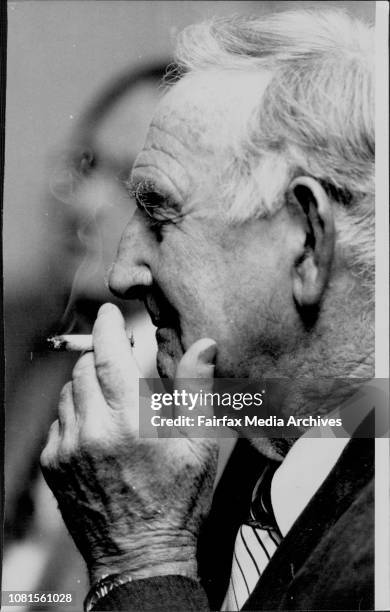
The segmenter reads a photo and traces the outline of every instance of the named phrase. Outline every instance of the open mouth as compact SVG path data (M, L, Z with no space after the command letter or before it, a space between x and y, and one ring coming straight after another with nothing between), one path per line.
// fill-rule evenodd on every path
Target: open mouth
M151 318L153 325L157 327L156 337L158 341L162 330L167 329L173 330L180 341L181 334L178 311L172 306L158 286L154 284L150 291L147 292L144 298L144 301L146 309Z
M181 342L181 329L179 319L179 315L175 308L172 306L158 286L154 284L152 288L144 296L145 307L151 318L152 323L157 327L156 336L158 347L156 364L160 377L165 378L173 379L175 374L178 363L184 353L183 346Z

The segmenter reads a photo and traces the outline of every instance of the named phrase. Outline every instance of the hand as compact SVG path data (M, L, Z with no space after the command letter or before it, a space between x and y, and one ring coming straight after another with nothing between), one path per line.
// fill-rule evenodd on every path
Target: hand
M133 358L120 311L114 305L106 304L100 310L93 331L94 351L82 355L74 369L72 379L62 390L57 421L51 427L47 443L41 455L42 469L47 482L57 499L65 523L87 564L92 583L106 574L128 571L138 578L167 574L181 574L197 578L196 543L202 519L209 510L217 459L217 446L214 440L192 439L184 436L177 439L138 439L138 369ZM215 341L203 339L194 343L180 360L175 378L202 378L202 389L212 392L214 368L212 364L216 351Z

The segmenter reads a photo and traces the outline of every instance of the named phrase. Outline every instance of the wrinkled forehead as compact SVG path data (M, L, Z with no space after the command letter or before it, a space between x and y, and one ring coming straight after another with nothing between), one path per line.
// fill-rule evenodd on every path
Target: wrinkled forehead
M260 102L265 89L271 77L270 73L263 71L210 71L186 75L167 92L159 104L153 118L147 138L146 147L153 136L153 127L181 140L192 153L213 151L217 148L223 149L237 136L241 133L252 111Z

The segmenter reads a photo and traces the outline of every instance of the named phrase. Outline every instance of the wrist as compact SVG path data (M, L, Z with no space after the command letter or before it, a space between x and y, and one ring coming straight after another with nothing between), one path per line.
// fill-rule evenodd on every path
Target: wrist
M103 576L97 581L93 583L84 601L84 612L91 612L99 602L102 599L114 590L121 586L143 578L147 578L147 576L140 576L136 577L128 572L122 572ZM180 567L176 568L177 569L171 567L168 572L169 566L161 568L163 570L153 576L176 575L174 576L181 575L187 578L193 578L192 576L188 576L180 571Z
M127 573L135 580L149 578L153 576L174 575L182 575L197 580L198 576L195 546L163 546L161 544L154 546L145 546L141 549L124 552L120 554L105 556L101 556L95 563L91 564L88 568L90 583L94 584L103 578L109 575Z
M191 561L173 561L159 564L152 563L142 568L135 570L129 570L125 562L114 564L103 564L95 567L89 571L90 582L91 586L106 577L113 574L128 574L134 580L144 579L156 576L173 575L181 575L190 578L194 580L198 580L197 564L195 558Z

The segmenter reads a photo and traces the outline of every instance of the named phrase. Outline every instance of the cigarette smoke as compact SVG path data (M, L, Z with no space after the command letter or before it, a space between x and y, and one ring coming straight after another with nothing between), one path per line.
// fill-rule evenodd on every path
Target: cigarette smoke
M50 191L58 203L64 205L65 217L71 221L70 226L76 229L73 236L74 244L74 251L78 251L77 244L81 247L82 259L75 272L63 314L59 322L59 332L64 333L69 333L75 328L77 321L77 314L76 307L77 297L83 294L86 280L95 276L102 269L103 261L103 236L98 222L99 212L106 204L99 195L99 185L93 185L95 181L89 177L89 173L93 159L92 151L84 150L58 156L57 165L52 174L49 184ZM93 188L93 198L90 192L91 184ZM71 160L79 160L77 164ZM61 228L64 233L66 228ZM69 262L64 261L65 266Z

